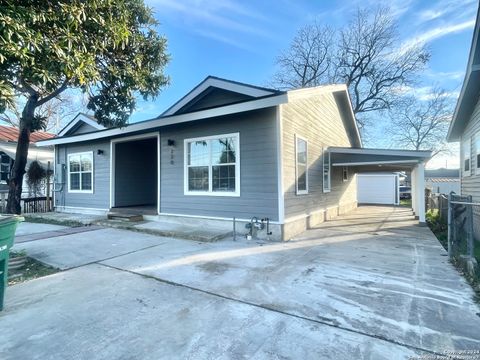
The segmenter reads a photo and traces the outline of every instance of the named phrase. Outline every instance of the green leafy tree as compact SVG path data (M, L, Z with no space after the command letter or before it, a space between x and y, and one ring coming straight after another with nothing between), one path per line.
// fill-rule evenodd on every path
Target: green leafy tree
M23 179L27 158L30 133L45 128L46 120L36 109L57 98L69 88L80 88L88 97L87 107L94 112L99 123L107 127L125 126L134 108L137 94L146 99L155 97L168 82L168 77L163 73L169 57L166 51L166 39L156 32L157 23L148 7L140 0L5 0L0 3L0 114L13 107L17 98L23 96L26 100L21 115L19 126L20 131L14 165L11 174L7 210L12 213L19 213Z

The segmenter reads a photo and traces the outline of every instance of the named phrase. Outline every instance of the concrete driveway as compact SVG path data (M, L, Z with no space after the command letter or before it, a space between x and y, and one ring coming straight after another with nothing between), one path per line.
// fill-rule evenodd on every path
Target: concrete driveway
M69 270L44 278L8 288L5 310L0 317L0 328L8 328L9 332L0 332L0 358L77 359L158 359L162 358L221 359L239 358L272 359L402 359L417 355L442 354L447 350L480 350L480 326L479 309L472 299L474 293L447 260L445 252L428 228L417 226L409 211L401 208L361 207L352 213L308 231L289 243L268 243L226 240L218 243L197 243L108 229L19 244L23 249L49 263Z

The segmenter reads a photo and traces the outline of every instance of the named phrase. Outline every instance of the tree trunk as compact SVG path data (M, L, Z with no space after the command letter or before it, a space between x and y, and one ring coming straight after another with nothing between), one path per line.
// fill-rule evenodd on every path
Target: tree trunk
M31 126L34 119L35 110L38 99L38 95L31 95L23 110L19 126L19 133L14 164L10 174L9 185L9 189L6 212L13 214L21 214L21 202L23 179L25 174L30 140Z

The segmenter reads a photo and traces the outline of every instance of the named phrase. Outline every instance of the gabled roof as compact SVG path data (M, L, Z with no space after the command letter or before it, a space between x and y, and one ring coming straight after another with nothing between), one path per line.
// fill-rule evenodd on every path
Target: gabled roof
M45 146L78 142L124 135L140 132L169 125L195 121L232 114L261 109L277 106L299 98L319 95L325 93L332 93L341 113L348 134L354 147L362 147L361 140L346 85L327 85L304 89L293 90L285 92L239 83L210 76L198 86L163 114L157 118L127 125L123 127L104 129L93 132L80 134L65 134L54 139L41 142L38 146ZM188 97L201 87L205 90L213 84L222 84L224 88L228 85L229 89L235 88L239 91L250 94L246 100L204 108L188 112L177 111L186 106L189 101L182 101L187 98L194 99L201 91L196 96ZM170 115L166 113L176 112ZM177 112L171 110L175 108ZM67 128L69 124L59 135Z
M102 130L106 128L99 124L93 116L80 112L59 132L57 136L63 136L68 135L72 133L79 127L83 124L87 124L97 130Z
M470 51L465 78L462 87L448 132L447 139L450 142L458 141L460 138L470 118L474 108L479 99L480 91L480 45L479 41L480 13L480 7L477 11L477 16Z
M0 141L13 142L17 143L19 134L19 129L15 127L10 126L6 126L0 125ZM37 131L30 134L30 142L33 143L40 140L44 140L49 139L54 137L55 135L51 133L41 131Z
M196 101L213 88L220 89L231 92L244 95L252 99L267 96L281 94L282 91L275 90L243 83L234 81L212 76L209 76L178 101L161 114L161 116L168 116L177 114L181 109L186 107L189 104ZM226 102L221 105L227 105L234 102Z

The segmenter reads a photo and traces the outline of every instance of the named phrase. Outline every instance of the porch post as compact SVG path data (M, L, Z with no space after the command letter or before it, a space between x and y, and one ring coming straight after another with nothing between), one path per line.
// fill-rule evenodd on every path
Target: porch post
M425 185L424 174L425 166L423 161L416 166L416 197L418 214L417 212L416 214L418 217L420 223L425 223Z
M416 193L416 167L411 170L411 199L412 209L414 213L415 216L419 215L418 214L417 204L416 199L417 198Z

